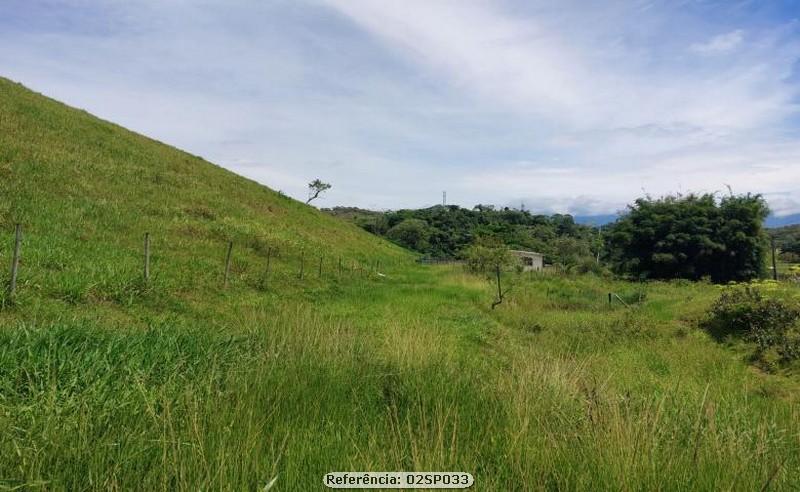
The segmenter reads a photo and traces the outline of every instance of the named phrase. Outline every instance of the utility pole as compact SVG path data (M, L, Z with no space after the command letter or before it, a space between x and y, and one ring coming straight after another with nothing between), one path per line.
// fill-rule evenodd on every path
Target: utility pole
M443 191L442 194L443 198L442 199L442 205L445 206L446 206L446 191Z
M602 226L598 226L598 246L596 258L596 264L598 264L599 266L602 246Z
M777 281L778 279L778 275L776 263L776 250L774 237L771 237L771 243L772 261L773 279Z

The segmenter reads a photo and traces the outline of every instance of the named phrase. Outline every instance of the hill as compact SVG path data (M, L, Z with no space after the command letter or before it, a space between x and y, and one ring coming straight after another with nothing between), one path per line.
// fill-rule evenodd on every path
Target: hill
M767 218L766 222L766 226L772 228L777 228L784 227L792 225L800 225L800 214L793 214L785 216L779 216L771 215Z
M152 271L161 296L215 289L221 276L228 242L233 241L233 288L253 288L261 281L268 249L273 257L272 268L285 273L298 269L301 253L314 268L323 256L326 271L341 258L347 264L374 265L375 261L409 258L402 250L355 227L201 159L31 92L5 79L0 80L0 231L3 238L0 262L8 265L13 224L22 224L25 240L20 283L36 288L20 288L20 302L27 298L81 302L92 299L105 300L135 289L134 280L141 276L143 237L147 231L152 237Z

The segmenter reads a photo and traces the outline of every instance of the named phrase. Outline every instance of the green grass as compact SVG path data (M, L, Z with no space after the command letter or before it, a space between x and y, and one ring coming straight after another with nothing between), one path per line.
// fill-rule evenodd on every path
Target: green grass
M635 310L606 304L605 291L630 287L591 278L549 278L519 281L507 303L492 312L488 307L492 287L482 280L443 268L424 270L419 267L382 283L353 283L322 299L253 304L219 327L186 325L178 315L150 321L147 328L113 327L65 320L41 324L20 322L3 330L0 342L0 392L3 396L0 423L0 472L6 486L41 484L45 488L256 489L278 474L282 490L317 490L323 473L333 470L467 470L476 476L478 490L583 489L759 489L774 472L772 487L779 490L799 481L800 448L795 381L788 376L760 374L732 349L716 343L690 323L717 291L709 285L647 284L647 300Z
M346 224L203 161L0 81L0 265L9 265L14 222L25 225L25 239L17 299L0 298L0 489L61 490L256 490L277 475L276 490L321 490L323 474L337 470L463 470L476 476L475 490L760 490L792 490L800 480L800 422L797 377L791 370L767 375L749 364L747 346L717 343L696 324L719 290L711 284L684 282L633 284L587 276L522 276L505 279L513 285L507 301L491 311L492 284L452 267L417 267L407 253ZM153 234L153 281L141 280L141 242L144 232ZM380 260L382 276L334 268L339 256L366 266ZM221 284L226 242L235 241L232 281L226 290ZM263 278L267 247L279 250L266 285ZM304 281L296 277L301 246L309 259ZM607 303L607 292L615 292L633 307ZM327 261L320 278L313 258L321 256ZM797 287L779 286L796 295Z

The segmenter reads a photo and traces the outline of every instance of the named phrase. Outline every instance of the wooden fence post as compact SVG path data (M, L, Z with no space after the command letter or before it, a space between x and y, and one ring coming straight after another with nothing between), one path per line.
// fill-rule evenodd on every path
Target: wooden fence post
M300 261L300 268L298 277L301 281L303 279L304 271L304 250L301 250Z
M8 293L9 299L13 299L14 295L15 295L21 249L22 233L21 224L16 224L15 229L15 241L11 269L11 276L8 288Z
M342 273L342 262L341 255L338 259L338 273L340 277Z
M231 263L232 257L233 241L230 241L228 245L226 258L224 275L224 279L223 288L228 286Z
M272 249L271 247L268 247L266 261L266 266L263 285L266 287L268 282L270 270L271 257Z
M323 256L320 256L319 260L318 275L319 278L322 278L323 259Z
M143 266L144 270L143 273L145 283L149 282L150 276L150 235L147 231L144 236L144 251Z
M774 237L771 237L771 245L772 261L773 279L777 281L778 279L778 274L776 260L776 250Z

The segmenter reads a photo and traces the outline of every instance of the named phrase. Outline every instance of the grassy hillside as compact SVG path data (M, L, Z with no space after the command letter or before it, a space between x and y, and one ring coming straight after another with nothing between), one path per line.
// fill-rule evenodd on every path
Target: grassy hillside
M24 223L25 237L18 299L0 308L0 490L258 490L276 478L275 490L323 490L322 475L335 470L462 470L476 476L475 490L792 490L800 480L800 410L796 374L759 372L748 360L750 352L735 343L717 343L696 324L720 290L706 283L672 282L629 283L591 276L508 276L509 298L495 310L488 309L494 291L486 279L453 268L416 266L406 253L370 235L205 162L4 82L0 83L0 160L2 195L0 265L8 266L13 223ZM141 281L141 239L145 231L153 233L153 280L147 285ZM327 259L321 278L310 258L303 281L298 278L299 248ZM220 284L227 240L234 240L234 274L227 290ZM269 247L281 252L270 278L262 281ZM352 271L352 260L368 268L378 260L383 276ZM617 293L633 307L607 303L607 292ZM796 284L772 285L800 296ZM347 268L340 274L334 259L348 258Z
M302 250L309 270L317 270L320 255L328 272L341 256L346 264L374 265L375 260L391 261L409 258L399 249L352 226L198 158L35 94L16 84L0 78L0 239L0 263L8 264L14 223L21 223L26 234L19 303L59 300L74 303L98 301L123 301L140 290L143 233L152 234L154 288L162 304L167 297L176 303L207 294L219 285L228 240L235 242L233 289L248 289L260 284L268 248L280 256L271 265L284 275L297 271Z

